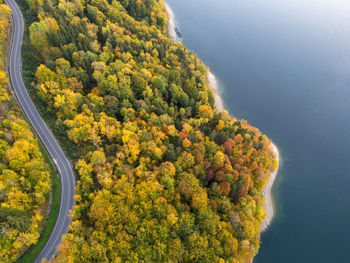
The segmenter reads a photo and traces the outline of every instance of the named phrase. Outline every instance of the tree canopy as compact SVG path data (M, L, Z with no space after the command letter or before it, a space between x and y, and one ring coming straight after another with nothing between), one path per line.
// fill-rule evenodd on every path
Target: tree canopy
M67 149L74 161L77 174L76 204L72 213L73 221L68 234L64 236L59 255L54 261L65 262L245 262L257 253L260 240L260 225L265 216L262 206L264 199L261 192L276 164L271 144L267 137L246 122L231 117L226 111L220 112L214 105L213 93L208 84L208 70L198 57L178 42L172 41L167 35L166 29L168 22L163 1L150 0L28 1L28 6L37 20L29 27L30 40L40 65L35 71L34 87L37 97L45 106L47 113L55 118L52 128L62 139L71 141Z

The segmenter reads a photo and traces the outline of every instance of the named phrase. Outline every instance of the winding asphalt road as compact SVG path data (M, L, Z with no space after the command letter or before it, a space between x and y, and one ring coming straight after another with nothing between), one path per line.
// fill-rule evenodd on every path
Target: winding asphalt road
M39 114L26 89L21 74L21 50L24 27L24 20L20 8L14 0L5 0L6 4L11 8L13 21L11 25L12 27L13 37L9 47L10 51L8 61L10 80L20 105L32 126L45 147L51 158L55 164L59 172L61 185L61 200L59 214L53 231L49 239L39 255L36 259L34 263L41 263L42 258L51 259L56 252L57 252L58 246L61 242L61 238L63 234L67 233L71 220L68 216L68 213L75 203L73 196L74 196L75 179L71 165L65 155L52 133L48 128Z

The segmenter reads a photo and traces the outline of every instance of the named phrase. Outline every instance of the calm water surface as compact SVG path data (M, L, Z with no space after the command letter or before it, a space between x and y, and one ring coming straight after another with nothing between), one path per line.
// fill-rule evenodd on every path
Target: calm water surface
M283 159L278 178L274 188L277 215L268 231L263 234L261 248L254 262L260 263L289 262L297 263L310 262L350 262L350 70L350 1L337 0L167 0L174 12L179 28L184 37L183 42L186 46L196 52L215 74L222 86L222 93L226 108L236 117L245 119L268 135L279 147Z

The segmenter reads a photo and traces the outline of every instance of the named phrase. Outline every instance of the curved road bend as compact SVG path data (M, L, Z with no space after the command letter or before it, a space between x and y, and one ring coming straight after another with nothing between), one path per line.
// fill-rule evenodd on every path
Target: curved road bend
M49 239L39 255L36 259L34 263L41 263L42 258L51 259L56 252L57 252L58 246L61 242L61 238L63 234L67 233L71 220L68 216L68 213L75 203L73 198L74 194L75 180L72 168L64 153L56 141L55 138L42 119L28 94L23 81L21 73L21 50L24 27L24 23L23 16L19 7L14 0L5 0L5 1L12 11L13 23L13 37L12 42L10 45L10 50L8 62L9 72L10 78L14 91L21 106L30 123L34 129L47 150L51 158L55 164L60 174L61 190L61 200L59 214L53 231Z

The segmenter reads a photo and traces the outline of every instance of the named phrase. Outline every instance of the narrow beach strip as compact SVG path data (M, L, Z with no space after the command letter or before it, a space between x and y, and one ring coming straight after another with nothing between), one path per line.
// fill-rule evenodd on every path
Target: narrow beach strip
M177 41L177 35L175 29L176 25L175 24L175 17L173 12L169 5L166 3L165 2L166 11L168 15L169 20L168 29L169 36L175 41Z
M208 74L208 79L210 88L213 90L215 98L215 105L219 111L223 111L224 107L223 101L221 95L220 97L220 93L219 86L217 80L215 76L212 72L209 71Z
M261 226L261 232L264 232L269 226L272 220L274 215L274 211L273 200L271 191L276 178L278 173L279 166L279 162L280 158L278 149L272 142L273 150L275 157L278 163L276 170L271 173L269 180L265 187L262 191L262 193L266 200L264 204L263 205L266 215L266 216Z

